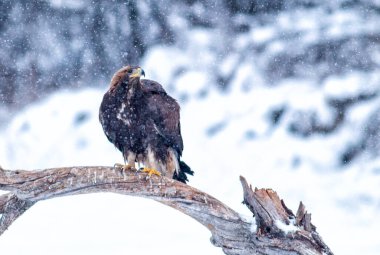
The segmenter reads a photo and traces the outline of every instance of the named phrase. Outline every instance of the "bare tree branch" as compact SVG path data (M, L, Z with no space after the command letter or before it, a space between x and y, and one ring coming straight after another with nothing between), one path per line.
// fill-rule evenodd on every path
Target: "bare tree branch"
M4 232L20 215L38 201L56 197L99 192L109 192L149 198L174 208L190 216L209 229L212 234L211 242L216 246L222 248L225 254L316 254L333 254L319 236L310 222L310 214L306 214L305 207L301 204L296 216L289 210L275 192L269 189L252 190L243 177L241 177L244 194L244 202L256 217L257 231L252 230L252 224L236 212L213 197L190 186L171 179L155 176L148 177L145 173L127 172L111 167L68 167L34 171L27 171L21 170L13 171L0 169L0 190L5 190L11 192L0 197L0 235ZM293 224L296 230L290 232L282 227Z
M21 200L16 196L13 194L5 194L7 195L2 195L0 198L0 216L1 214L0 223L0 235L21 215L35 203L30 201Z

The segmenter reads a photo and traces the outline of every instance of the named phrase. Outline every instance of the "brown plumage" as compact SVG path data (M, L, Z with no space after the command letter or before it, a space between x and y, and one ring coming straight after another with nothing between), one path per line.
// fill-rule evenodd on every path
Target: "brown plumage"
M154 81L148 80L140 80L140 76L144 75L144 71L139 67L126 66L117 71L111 80L109 89L105 94L100 107L99 116L103 129L108 139L123 153L123 157L130 167L134 167L136 161L148 168L152 168L159 171L164 176L176 179L183 182L187 182L187 177L185 173L190 174L194 174L184 162L180 161L183 149L183 144L180 127L180 108L177 102L173 98L168 95L160 84Z

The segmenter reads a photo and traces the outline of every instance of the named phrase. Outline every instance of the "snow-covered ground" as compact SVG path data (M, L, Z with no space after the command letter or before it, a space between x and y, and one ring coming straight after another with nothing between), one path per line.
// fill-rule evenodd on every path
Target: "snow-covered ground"
M380 206L379 174L380 160L368 161L364 159L343 170L338 167L335 156L357 127L353 123L369 105L363 104L349 112L349 122L332 137L300 138L289 133L287 127L293 112L305 107L313 107L324 113L323 93L330 93L332 84L326 82L326 90L316 90L311 87L295 86L284 84L276 89L265 87L257 87L248 92L237 86L227 95L211 90L206 100L194 98L182 106L182 128L185 145L184 159L195 171L195 176L190 179L190 184L213 195L243 214L249 215L249 211L241 204L242 193L238 178L242 174L255 186L274 188L294 211L301 199L312 214L312 221L321 235L336 254L377 254L380 250L377 234L380 222L377 216ZM119 254L132 253L147 254L164 250L168 254L191 254L222 254L221 250L212 246L209 240L210 235L207 230L185 215L152 201L112 194L96 194L62 198L39 202L12 225L0 239L1 252L5 254L50 254L54 250L55 254ZM38 169L61 166L82 165L111 165L122 160L121 154L107 141L98 122L98 109L104 90L84 89L73 92L62 91L18 113L1 134L0 145L0 162L5 169ZM267 111L279 105L287 105L288 111L278 124L273 127ZM183 86L192 94L191 81ZM193 74L188 80L197 79L198 74Z

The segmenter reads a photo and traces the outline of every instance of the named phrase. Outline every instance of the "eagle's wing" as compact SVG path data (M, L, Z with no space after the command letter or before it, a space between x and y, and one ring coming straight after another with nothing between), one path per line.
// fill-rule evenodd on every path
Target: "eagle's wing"
M109 91L104 95L99 111L99 119L102 126L105 134L108 140L112 143L123 153L123 144L124 140L121 142L118 136L118 132L122 132L123 127L120 120L112 117L112 116L116 116L115 110L116 112L118 107L116 104L116 99L111 95Z
M182 156L183 146L183 142L180 129L180 107L176 100L169 96L162 87L159 83L149 80L142 80L143 87L145 92L147 96L147 106L151 114L150 117L153 119L154 127L157 132L164 140L167 145L175 149L178 154L178 156Z

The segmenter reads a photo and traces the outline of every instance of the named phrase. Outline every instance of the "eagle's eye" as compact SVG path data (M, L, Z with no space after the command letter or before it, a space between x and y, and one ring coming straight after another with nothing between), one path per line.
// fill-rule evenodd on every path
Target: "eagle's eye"
M126 72L129 74L133 73L132 72L132 69L130 69Z

